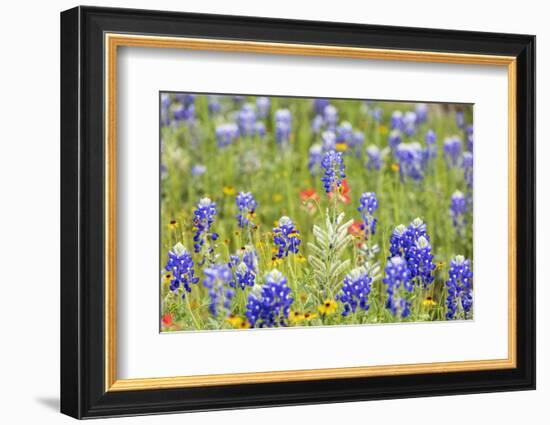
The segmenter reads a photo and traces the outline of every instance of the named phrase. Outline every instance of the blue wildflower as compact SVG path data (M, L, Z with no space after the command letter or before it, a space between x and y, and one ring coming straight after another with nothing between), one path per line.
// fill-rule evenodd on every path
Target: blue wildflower
M466 260L464 256L459 255L450 261L449 278L446 283L448 292L447 301L447 309L446 320L465 319L469 319L473 304L472 287L472 281L473 275L471 268L470 260Z
M378 107L370 110L370 114L374 120L374 121L378 122L378 123L382 121L383 115L383 109Z
M327 152L336 149L336 143L337 139L336 135L333 131L327 130L328 131L324 131L321 135L322 146L323 152Z
M362 266L351 270L350 273L345 276L341 290L336 299L343 303L344 309L341 316L347 316L351 313L356 313L357 307L366 312L370 307L368 303L371 290L372 278L370 277L366 268Z
M254 134L260 137L261 138L265 137L266 133L266 128L264 123L260 121L259 121L255 123L254 128Z
M324 176L321 178L326 192L336 191L342 185L342 181L346 176L344 171L345 167L343 161L341 152L329 151L323 155L321 165L325 172Z
M208 289L208 293L210 298L209 310L212 315L216 317L221 316L227 316L230 311L231 300L234 297L235 291L228 286L232 279L232 274L230 268L225 264L215 264L203 270L204 275L203 286Z
M231 255L228 266L233 270L233 278L230 283L230 287L243 289L254 286L258 270L258 257L257 253L253 247L248 244L237 251L235 255Z
M468 188L471 189L473 188L473 155L471 152L467 151L463 153L462 163L462 167L464 172L464 178Z
M165 268L166 273L165 277L169 279L170 285L170 290L176 293L181 292L181 297L185 298L186 293L190 293L191 289L190 284L196 284L200 279L194 275L194 263L190 254L181 243L177 243L168 253L168 259Z
M190 123L194 121L195 115L195 107L194 103L195 99L195 95L191 94L175 94L175 99L180 103L173 109L173 117L177 125L178 123L185 122Z
M464 112L460 110L456 112L456 125L459 127L457 128L463 129L465 126L465 119Z
M330 101L328 99L316 98L318 99L314 99L313 103L315 114L320 115L324 113L325 108L329 105Z
M316 115L312 121L311 125L311 129L314 134L318 134L322 129L324 125L324 120L322 116L320 115Z
M238 223L240 227L248 226L250 224L250 220L254 215L257 207L257 203L254 198L251 192L239 192L236 198L236 203L240 213L236 216Z
M402 132L398 129L394 129L389 133L388 140L390 148L393 150L402 142L401 133Z
M196 176L195 177L203 175L206 171L207 170L206 166L205 166L201 164L197 164L192 167L191 172L192 176Z
M292 120L291 112L287 109L280 109L275 112L275 127L276 143L284 145L288 143L290 139Z
M255 285L249 294L248 299L246 317L253 327L263 328L263 327L286 326L286 322L293 299L290 295L290 289L287 283L287 279L282 273L275 269L265 275L263 285Z
M391 130L392 129L402 130L404 127L403 118L403 114L401 111L397 110L392 113L390 123Z
M428 105L424 103L420 103L416 105L415 110L417 122L419 124L426 122L428 117Z
M267 97L258 97L256 100L256 106L258 114L258 116L262 119L264 119L268 117L270 109L270 99Z
M452 194L451 198L450 209L449 208L454 228L460 233L466 223L465 215L467 211L467 202L465 197L462 192L457 190Z
M200 199L194 212L194 220L193 218L195 233L193 238L194 244L194 249L195 253L201 252L205 242L208 238L215 241L219 236L215 233L210 233L211 227L214 220L214 216L217 214L216 205L211 199L206 197ZM210 246L208 254L212 253L213 248Z
M211 95L213 96L208 96L208 109L210 116L214 116L220 113L221 109L220 98L219 96Z
M237 124L233 123L229 123L225 124L217 125L215 134L216 136L217 146L221 148L230 145L239 135L239 128Z
M245 103L238 112L237 117L237 122L239 130L239 134L245 137L254 135L255 131L256 118L256 114L253 104Z
M400 256L406 259L409 255L409 251L412 245L421 237L425 238L430 242L425 223L419 218L415 218L407 227L402 224L398 225L394 230L390 239L390 255L388 259L396 256Z
M409 136L411 136L415 134L416 133L416 129L417 117L415 112L409 111L407 112L406 112L403 118L403 132Z
M445 139L443 146L443 151L449 166L456 166L462 152L462 142L458 136L453 136Z
M367 236L375 234L375 231L377 220L373 215L378 207L378 203L376 195L374 192L366 192L361 195L360 201L360 205L358 208L358 210L361 214L363 222L362 228L363 227Z
M417 142L412 142L410 143L400 143L395 150L395 156L398 161L401 180L404 181L408 178L416 181L423 179L423 150L421 145Z
M274 238L274 244L279 248L275 256L280 259L288 256L289 253L297 254L301 240L299 231L295 226L293 222L289 217L284 216L279 219L277 226L273 228Z
M406 295L407 292L411 292L413 288L413 284L406 261L401 257L397 256L389 259L385 268L385 276L383 279L383 283L388 286L386 291L388 296L386 306L394 316L399 316L405 319L410 313L410 301L407 300Z
M432 145L436 143L437 137L436 133L431 129L429 129L426 133L425 138L425 143L428 145Z
M329 104L324 108L323 115L324 120L327 127L327 129L334 131L336 127L338 120L338 111L336 107L332 105Z
M433 272L435 269L435 265L433 262L432 248L426 236L420 236L409 248L406 258L408 267L411 274L411 279L418 278L419 282L423 287L424 289L432 283L434 279Z
M466 127L465 131L467 146L467 151L472 152L473 152L474 137L473 132L473 127L474 126L470 125Z
M354 131L352 135L351 140L348 144L350 148L354 149L355 150L358 157L361 151L361 150L364 143L365 137L364 133L360 131Z
M367 169L372 170L380 170L383 163L382 158L382 154L378 146L374 145L370 145L366 148L366 152L368 160L366 165Z
M308 168L310 172L313 176L317 175L320 167L323 155L322 148L320 144L315 144L310 147L309 151Z
M338 126L337 131L337 143L343 143L349 146L352 140L353 133L353 129L352 124L346 121L344 121Z

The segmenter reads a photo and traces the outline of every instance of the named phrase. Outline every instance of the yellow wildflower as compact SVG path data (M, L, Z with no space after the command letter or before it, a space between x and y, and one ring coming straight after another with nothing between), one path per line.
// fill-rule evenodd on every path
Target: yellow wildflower
M333 314L337 309L337 304L335 300L327 299L322 304L318 306L318 309L321 314Z
M306 262L308 260L301 254L299 254L295 257L297 262L302 263Z
M272 201L275 202L279 202L283 200L283 195L282 195L278 193L272 195Z
M433 299L432 297L427 297L422 303L424 306L431 307L436 305L436 303Z
M292 311L289 315L289 320L294 323L298 323L304 320L305 320L305 316L300 313L296 311Z
M391 166L392 171L396 172L400 170L399 164L395 163L392 163Z
M347 144L345 143L336 143L335 147L337 151L342 152L346 150L347 148Z
M227 186L223 187L223 193L228 196L233 196L236 192L234 187L230 186Z
M387 135L389 130L387 129L389 128L384 125L380 125L379 127L379 131L381 135Z
M318 315L314 313L311 313L307 312L303 314L304 320L308 321L314 319L318 317Z
M168 225L168 226L171 230L175 230L177 227L177 221L175 220L171 220Z

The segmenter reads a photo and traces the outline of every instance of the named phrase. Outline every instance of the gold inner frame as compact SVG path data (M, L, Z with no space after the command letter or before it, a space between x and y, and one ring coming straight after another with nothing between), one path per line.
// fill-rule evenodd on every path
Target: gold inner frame
M105 391L121 391L278 382L417 374L491 370L515 368L517 363L516 352L516 307L516 154L516 57L419 51L276 43L134 35L106 33L105 38L105 175L105 382ZM506 67L508 74L508 358L502 359L354 367L205 375L166 377L162 378L118 379L116 371L117 353L116 294L116 199L117 73L117 51L119 46L239 52L291 55L316 56L399 61L501 66Z

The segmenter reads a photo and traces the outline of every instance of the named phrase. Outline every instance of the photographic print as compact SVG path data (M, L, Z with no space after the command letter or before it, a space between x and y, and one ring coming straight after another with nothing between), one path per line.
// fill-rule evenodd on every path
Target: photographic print
M469 104L423 103L389 101L161 92L160 97L160 328L162 332L373 324L473 319L473 106Z

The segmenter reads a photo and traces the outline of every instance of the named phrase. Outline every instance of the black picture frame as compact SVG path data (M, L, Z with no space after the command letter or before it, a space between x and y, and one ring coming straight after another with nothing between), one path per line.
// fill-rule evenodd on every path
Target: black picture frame
M61 13L61 413L80 418L212 410L251 407L307 404L535 389L535 36L524 35L381 26L153 11L88 7L77 7ZM105 392L104 296L104 206L104 90L104 36L106 32L288 43L513 56L517 58L517 366L512 369L288 382L132 391Z

